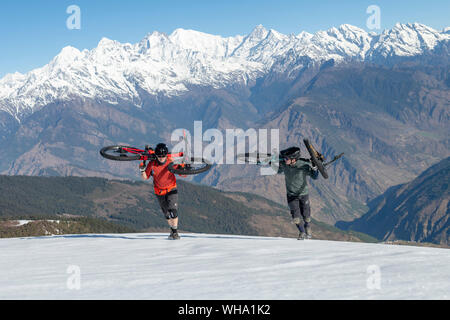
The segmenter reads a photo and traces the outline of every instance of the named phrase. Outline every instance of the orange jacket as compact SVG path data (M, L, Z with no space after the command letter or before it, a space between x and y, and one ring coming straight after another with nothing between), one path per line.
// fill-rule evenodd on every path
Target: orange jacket
M153 180L154 190L156 195L164 195L173 190L177 187L175 175L168 170L168 164L172 161L169 157L164 164L159 164L157 160L152 160L154 161L149 162L146 168L147 180L151 176L153 176ZM177 164L173 167L177 168Z

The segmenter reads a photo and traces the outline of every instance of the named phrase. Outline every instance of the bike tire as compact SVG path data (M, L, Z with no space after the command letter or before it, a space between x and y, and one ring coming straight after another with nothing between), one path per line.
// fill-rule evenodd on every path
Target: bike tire
M247 165L247 163L252 164L262 164L260 163L268 164L272 159L272 155L270 154L250 153L242 153L244 154L239 154L235 157L239 160L244 161Z
M101 156L107 159L117 161L133 161L140 160L141 158L141 154L135 154L127 152L122 152L124 147L125 148L136 149L136 148L128 146L118 145L114 145L116 146L108 146L101 149L100 152ZM114 152L118 153L118 155L114 155L109 153L110 152Z
M328 179L328 177L329 177L326 169L322 161L318 159L317 154L317 152L313 147L309 141L309 139L305 139L303 140L306 147L311 158L311 162L312 162L314 166L316 166L323 177L323 178Z
M168 170L172 173L182 175L193 175L202 173L208 171L212 166L210 163L206 162L206 160L202 158L195 158L191 157L191 163L200 162L203 166L199 168L193 168L188 165L190 164L185 164L185 166L180 168L174 168L175 165L179 165L178 163L170 162L168 165Z

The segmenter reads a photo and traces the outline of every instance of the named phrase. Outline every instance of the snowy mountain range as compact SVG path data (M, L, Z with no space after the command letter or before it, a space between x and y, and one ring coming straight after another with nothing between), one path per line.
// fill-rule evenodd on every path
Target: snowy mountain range
M98 151L101 147L114 144L129 144L137 147L162 142L170 143L171 132L178 127L192 131L193 121L202 120L204 129L251 128L280 129L280 148L302 145L302 138L307 137L329 158L343 151L345 156L329 168L330 179L310 183L314 218L330 224L356 219L367 211L367 202L382 194L390 187L411 181L427 168L450 155L450 91L449 28L437 31L420 24L398 24L378 35L347 25L314 34L285 35L258 26L249 35L225 38L189 30L177 29L170 35L154 32L136 44L123 44L103 38L95 49L81 51L67 46L48 65L25 74L9 74L0 81L0 142L3 148L0 158L0 172L9 175L99 176L109 178L137 179L135 163L118 164L101 158ZM285 205L283 176L272 177L258 176L257 168L228 165L216 165L207 174L195 176L195 181L229 191L252 192Z
M448 55L450 28L439 31L418 23L398 24L380 34L369 33L359 28L346 24L313 34L302 32L297 35L285 35L273 30L267 30L260 24L247 36L223 37L191 30L177 29L169 35L155 31L136 44L121 43L103 37L96 48L82 51L70 46L66 47L47 65L24 74L16 73L6 75L0 82L0 110L5 111L19 121L28 115L51 103L68 100L78 97L94 99L113 104L118 104L125 101L141 107L143 103L143 91L150 95L170 97L180 95L195 86L207 86L215 88L224 88L237 84L251 87L257 79L270 73L280 73L292 79L305 67L333 60L334 64L351 61L381 63L389 63L391 58L422 56L438 51Z

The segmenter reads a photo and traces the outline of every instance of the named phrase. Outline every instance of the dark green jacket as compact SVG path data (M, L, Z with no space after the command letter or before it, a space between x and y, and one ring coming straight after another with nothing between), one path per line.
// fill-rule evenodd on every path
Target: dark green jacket
M290 196L302 196L308 194L307 176L309 176L315 180L318 178L318 171L311 168L310 163L302 160L297 160L294 165L286 165L284 161L280 161L278 173L284 173L287 193Z

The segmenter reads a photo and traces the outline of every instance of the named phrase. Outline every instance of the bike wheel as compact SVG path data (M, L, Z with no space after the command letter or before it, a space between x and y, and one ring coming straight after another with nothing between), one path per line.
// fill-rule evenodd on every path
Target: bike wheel
M309 153L311 158L311 162L312 162L314 166L316 166L323 177L323 178L328 179L328 175L327 171L320 158L319 154L310 143L308 139L303 139L304 143Z
M264 165L269 164L269 163L272 159L272 155L270 154L250 153L245 153L243 154L239 154L236 156L238 160L251 164L259 164Z
M192 175L202 173L207 171L212 167L205 159L201 158L191 158L191 163L185 163L183 164L171 162L168 165L168 170L173 173L175 174L184 175ZM177 166L176 168L174 167Z
M140 160L141 158L141 154L139 149L133 147L117 145L118 146L109 146L105 147L100 150L100 154L105 158L110 160L121 161L131 161Z

